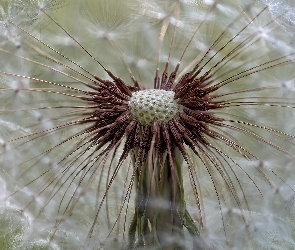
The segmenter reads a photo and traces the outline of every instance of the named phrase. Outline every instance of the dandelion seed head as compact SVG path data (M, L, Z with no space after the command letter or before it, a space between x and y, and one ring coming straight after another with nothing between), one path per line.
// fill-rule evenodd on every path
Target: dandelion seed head
M174 91L170 91L154 89L145 90L134 92L129 102L129 107L130 105L132 115L137 118L139 122L143 125L151 125L155 118L160 123L166 123L177 116L177 114L181 109L181 105L178 104L176 100L174 100Z
M200 233L212 249L257 249L276 248L283 239L285 248L295 241L291 238L294 222L294 201L286 202L293 191L293 162L291 158L294 142L292 116L294 88L294 45L283 27L290 27L291 11L284 16L283 4L277 4L272 0L265 0L269 5L260 5L260 1L234 2L205 0L149 1L83 1L31 0L26 2L17 0L10 3L11 11L0 11L1 78L1 91L2 110L0 124L1 159L3 174L0 181L3 190L0 199L14 204L14 220L9 220L8 237L15 238L13 249L49 248L54 249L123 249L134 213L143 207L146 215L138 216L138 222L147 221L151 230L154 219L148 216L155 210L170 210L171 204L165 192L158 195L157 181L175 188L173 196L178 200L177 187L183 182L186 207ZM168 233L162 243L187 245ZM23 233L14 235L13 228L18 228L20 215L24 220ZM151 80L159 78L159 84L152 91ZM176 224L181 216L182 207L174 216ZM140 181L146 181L148 189L141 189ZM150 202L138 202L146 195ZM0 219L7 218L8 209ZM131 86L130 75L135 85ZM74 20L68 16L80 17Z

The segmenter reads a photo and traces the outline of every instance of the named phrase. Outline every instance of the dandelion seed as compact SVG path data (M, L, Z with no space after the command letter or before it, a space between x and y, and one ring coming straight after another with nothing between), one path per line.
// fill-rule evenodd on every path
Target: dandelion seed
M3 179L2 215L14 225L20 220L20 229L10 231L7 240L8 247L48 247L54 249L80 248L129 249L137 248L158 249L220 249L245 247L255 249L278 246L278 242L287 247L295 243L292 234L294 222L290 220L295 189L293 184L294 138L291 124L294 109L293 72L295 57L289 25L292 20L287 10L280 10L273 1L267 5L250 1L245 4L220 1L204 1L197 3L182 1L131 1L127 3L119 1L83 1L29 1L25 4L17 1L1 4L1 68L0 72L1 90L1 182Z

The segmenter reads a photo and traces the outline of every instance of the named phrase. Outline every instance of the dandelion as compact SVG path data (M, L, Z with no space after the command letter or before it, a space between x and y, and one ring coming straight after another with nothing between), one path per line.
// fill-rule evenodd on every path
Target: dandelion
M1 184L3 192L1 211L5 222L10 225L4 237L8 248L48 247L54 249L139 248L154 249L221 249L246 247L256 249L281 245L288 247L294 245L292 211L295 188L293 184L294 138L291 131L294 104L293 73L295 54L292 44L292 13L289 8L283 9L275 3L208 1L193 2L183 1L131 1L127 3L119 1L32 1L24 2L1 2L1 68L0 72L1 90Z

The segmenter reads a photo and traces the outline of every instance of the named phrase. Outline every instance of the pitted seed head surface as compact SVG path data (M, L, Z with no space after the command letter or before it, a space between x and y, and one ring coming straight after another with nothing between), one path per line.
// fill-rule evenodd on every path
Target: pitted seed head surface
M133 92L131 99L130 97L129 105L131 109L131 112L138 120L142 125L152 125L155 117L159 123L166 123L173 118L177 117L178 112L181 110L181 105L178 104L176 100L174 100L174 91L169 91L157 89L152 89L148 90L144 90Z

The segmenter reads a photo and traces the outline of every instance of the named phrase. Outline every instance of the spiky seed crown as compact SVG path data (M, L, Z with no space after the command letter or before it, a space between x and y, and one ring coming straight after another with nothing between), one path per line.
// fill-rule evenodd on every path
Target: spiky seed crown
M129 102L129 107L130 105L132 115L137 118L138 121L143 125L152 125L155 118L160 123L166 123L177 116L178 112L181 111L181 107L174 98L175 91L169 91L157 89L152 89L148 90L144 90L133 92Z

